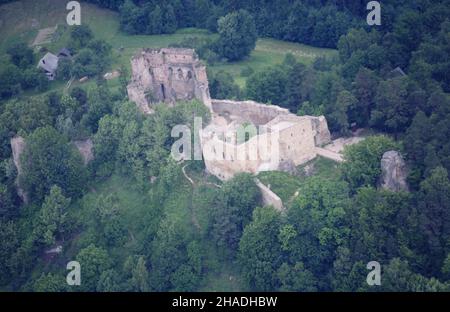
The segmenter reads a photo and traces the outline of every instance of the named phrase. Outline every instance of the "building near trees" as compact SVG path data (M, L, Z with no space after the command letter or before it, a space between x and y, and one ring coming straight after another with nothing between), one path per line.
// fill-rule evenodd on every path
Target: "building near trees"
M153 113L152 105L161 101L170 105L179 100L200 99L210 110L213 119L208 127L200 130L200 139L206 167L208 171L223 180L229 179L239 172L255 173L271 170L284 170L308 162L317 156L318 148L330 142L330 134L325 117L299 116L292 114L288 110L275 105L269 105L248 101L215 100L210 98L206 68L199 60L194 50L171 48L157 50L149 49L143 50L131 59L132 80L127 89L130 100L134 101L143 113ZM243 129L244 139L239 138L239 133Z
M208 171L222 180L231 179L236 173L246 172L255 174L264 171L271 171L275 170L288 171L294 167L305 163L315 158L318 154L317 148L323 146L331 141L326 119L322 116L318 117L310 116L298 116L291 114L288 110L275 105L269 105L248 101L212 100L212 122L204 129L200 130L201 144L206 167Z
M58 67L58 56L55 55L49 52L45 54L43 58L41 58L39 62L37 67L42 69L46 72L45 73L49 80L54 80L56 76L55 74Z
M71 59L72 55L69 49L65 48L62 48L58 53L58 55L54 55L53 53L49 52L46 53L40 60L37 66L37 68L39 68L43 70L49 80L54 80L56 76L56 73L58 66L59 59L65 58L67 59Z

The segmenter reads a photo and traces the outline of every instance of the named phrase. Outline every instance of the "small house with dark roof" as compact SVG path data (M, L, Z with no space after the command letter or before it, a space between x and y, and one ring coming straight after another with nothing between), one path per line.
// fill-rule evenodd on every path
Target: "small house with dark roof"
M62 48L58 53L58 58L71 58L72 56L72 55L69 49L65 48Z
M58 67L58 57L51 53L49 52L45 54L43 58L41 58L39 62L37 67L43 69L45 72L49 80L54 80L57 67Z

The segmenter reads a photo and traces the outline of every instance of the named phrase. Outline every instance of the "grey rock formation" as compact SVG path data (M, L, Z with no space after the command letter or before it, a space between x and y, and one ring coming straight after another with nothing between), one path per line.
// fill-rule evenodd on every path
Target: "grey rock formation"
M17 193L24 203L28 203L28 197L25 191L21 187L19 183L20 179L19 178L22 173L22 168L20 162L21 153L22 154L26 147L26 143L24 138L20 136L14 136L10 141L12 152L13 161L15 166L17 170L17 177L16 181ZM84 141L75 141L74 144L82 156L85 165L87 165L90 161L94 159L93 150L93 143L91 139L88 139Z
M28 199L27 195L24 190L20 187L19 182L19 177L22 173L22 169L20 163L20 156L23 152L26 146L26 143L23 137L19 136L16 136L12 138L10 142L12 151L13 160L17 170L17 180L16 178L17 193L22 200L23 202L27 203Z
M408 186L406 181L407 175L407 170L405 162L402 157L400 153L396 151L388 151L383 154L381 161L381 167L382 173L380 183L382 188L385 189L397 192L400 191L408 191Z
M321 116L317 117L311 118L313 127L316 133L315 140L316 147L317 146L322 146L331 142L331 135L329 130L328 127L326 118L324 116Z
M75 141L74 144L82 156L85 165L86 165L91 161L94 159L93 148L93 143L91 139L86 139L88 140L80 141Z
M63 250L63 246L61 245L56 245L56 246L50 249L46 250L45 249L45 254L60 254Z

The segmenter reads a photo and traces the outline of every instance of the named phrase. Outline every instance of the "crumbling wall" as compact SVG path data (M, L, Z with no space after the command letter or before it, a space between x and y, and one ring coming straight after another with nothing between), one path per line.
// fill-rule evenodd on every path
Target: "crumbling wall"
M194 51L191 49L167 48L169 49L144 49L134 56L131 61L132 73L132 79L127 88L129 99L135 102L143 113L152 113L152 104L160 102L164 102L171 105L180 100L188 100L197 99L203 102L206 106L210 107L210 100L206 68L200 61Z
M295 166L305 163L313 159L317 156L316 152L315 137L315 131L312 126L312 121L308 118L299 118L294 122L281 122L276 125L280 126L279 131L279 142L280 164L278 167L284 162L289 160L293 162Z
M326 119L324 116L320 116L316 117L309 116L309 117L312 122L313 130L315 131L315 135L314 137L315 141L315 145L320 147L325 145L331 142L331 135L329 130L328 127Z
M314 138L314 144L317 146L322 146L331 143L331 135L327 123L325 116L312 116L306 115L302 116L298 116L291 113L287 114L282 114L278 116L265 125L268 127L274 124L279 123L283 121L289 121L294 123L298 123L303 120L307 120L311 123L310 126L313 132L312 134Z
M223 117L228 118L240 119L244 121L247 121L255 125L260 125L268 123L271 120L280 115L285 115L289 114L289 110L280 107L275 105L270 105L262 104L252 101L243 101L221 100L217 100L213 99L211 103L212 105L212 111L216 114Z
M255 179L255 182L261 192L263 204L266 206L273 206L276 210L280 211L284 211L284 209L282 201L280 197L272 191L271 192L270 188L261 183L259 179Z
M240 144L234 144L226 142L221 139L216 135L209 136L207 132L202 131L200 134L203 155L206 167L209 172L222 180L227 180L233 177L237 172L245 172L255 174L261 171L272 170L276 170L279 165L279 159L278 154L272 153L271 146L274 142L278 142L278 138L277 134L266 133L250 138L247 142Z
M304 116L297 116L291 113L286 109L273 105L260 104L253 101L246 101L212 100L212 108L213 118L212 123L200 131L201 143L206 169L223 181L232 177L236 173L241 172L256 173L264 171L281 170L284 164L289 162L296 167L317 157L316 143L330 142L330 134L324 117ZM252 124L259 129L258 134L253 136L244 143L237 143L234 135L229 135L228 131L236 131L236 125L244 125L248 123Z

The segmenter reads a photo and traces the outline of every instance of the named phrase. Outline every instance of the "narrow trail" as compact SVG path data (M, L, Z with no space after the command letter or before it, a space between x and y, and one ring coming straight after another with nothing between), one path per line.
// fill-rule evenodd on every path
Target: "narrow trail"
M200 230L200 225L198 221L198 219L193 206L193 197L195 189L196 184L195 183L187 174L185 170L185 168L190 164L186 163L182 168L183 175L184 175L186 179L190 182L192 186L192 190L190 194L189 205L189 209L191 213L191 221L193 225L198 229L196 230Z
M216 184L211 182L204 182L204 184L213 186L217 188L221 188L221 185Z
M190 177L187 174L185 168L190 164L187 164L183 166L182 169L183 174L188 181L194 186L197 186L198 184L194 182L194 180ZM216 183L205 181L200 184L210 185L213 186L217 188L221 188L221 185L216 184Z
M191 213L191 220L193 224L199 231L201 227L197 217L193 203L194 193L196 191L196 187L201 184L206 185L210 185L217 188L222 188L220 187L222 186L212 182L202 181L199 183L197 183L187 174L186 169L189 165L189 162L182 167L182 172L185 178L189 181L192 186L192 191L191 191L189 208Z
M195 210L193 206L193 196L194 190L193 188L191 194L190 192L189 209L191 213L191 221L192 223L196 228L198 232L201 228L201 227L198 220L197 216L195 212Z
M188 176L185 170L185 168L190 164L189 163L185 164L182 168L182 170L183 174L188 181L194 186L195 186L195 182Z

